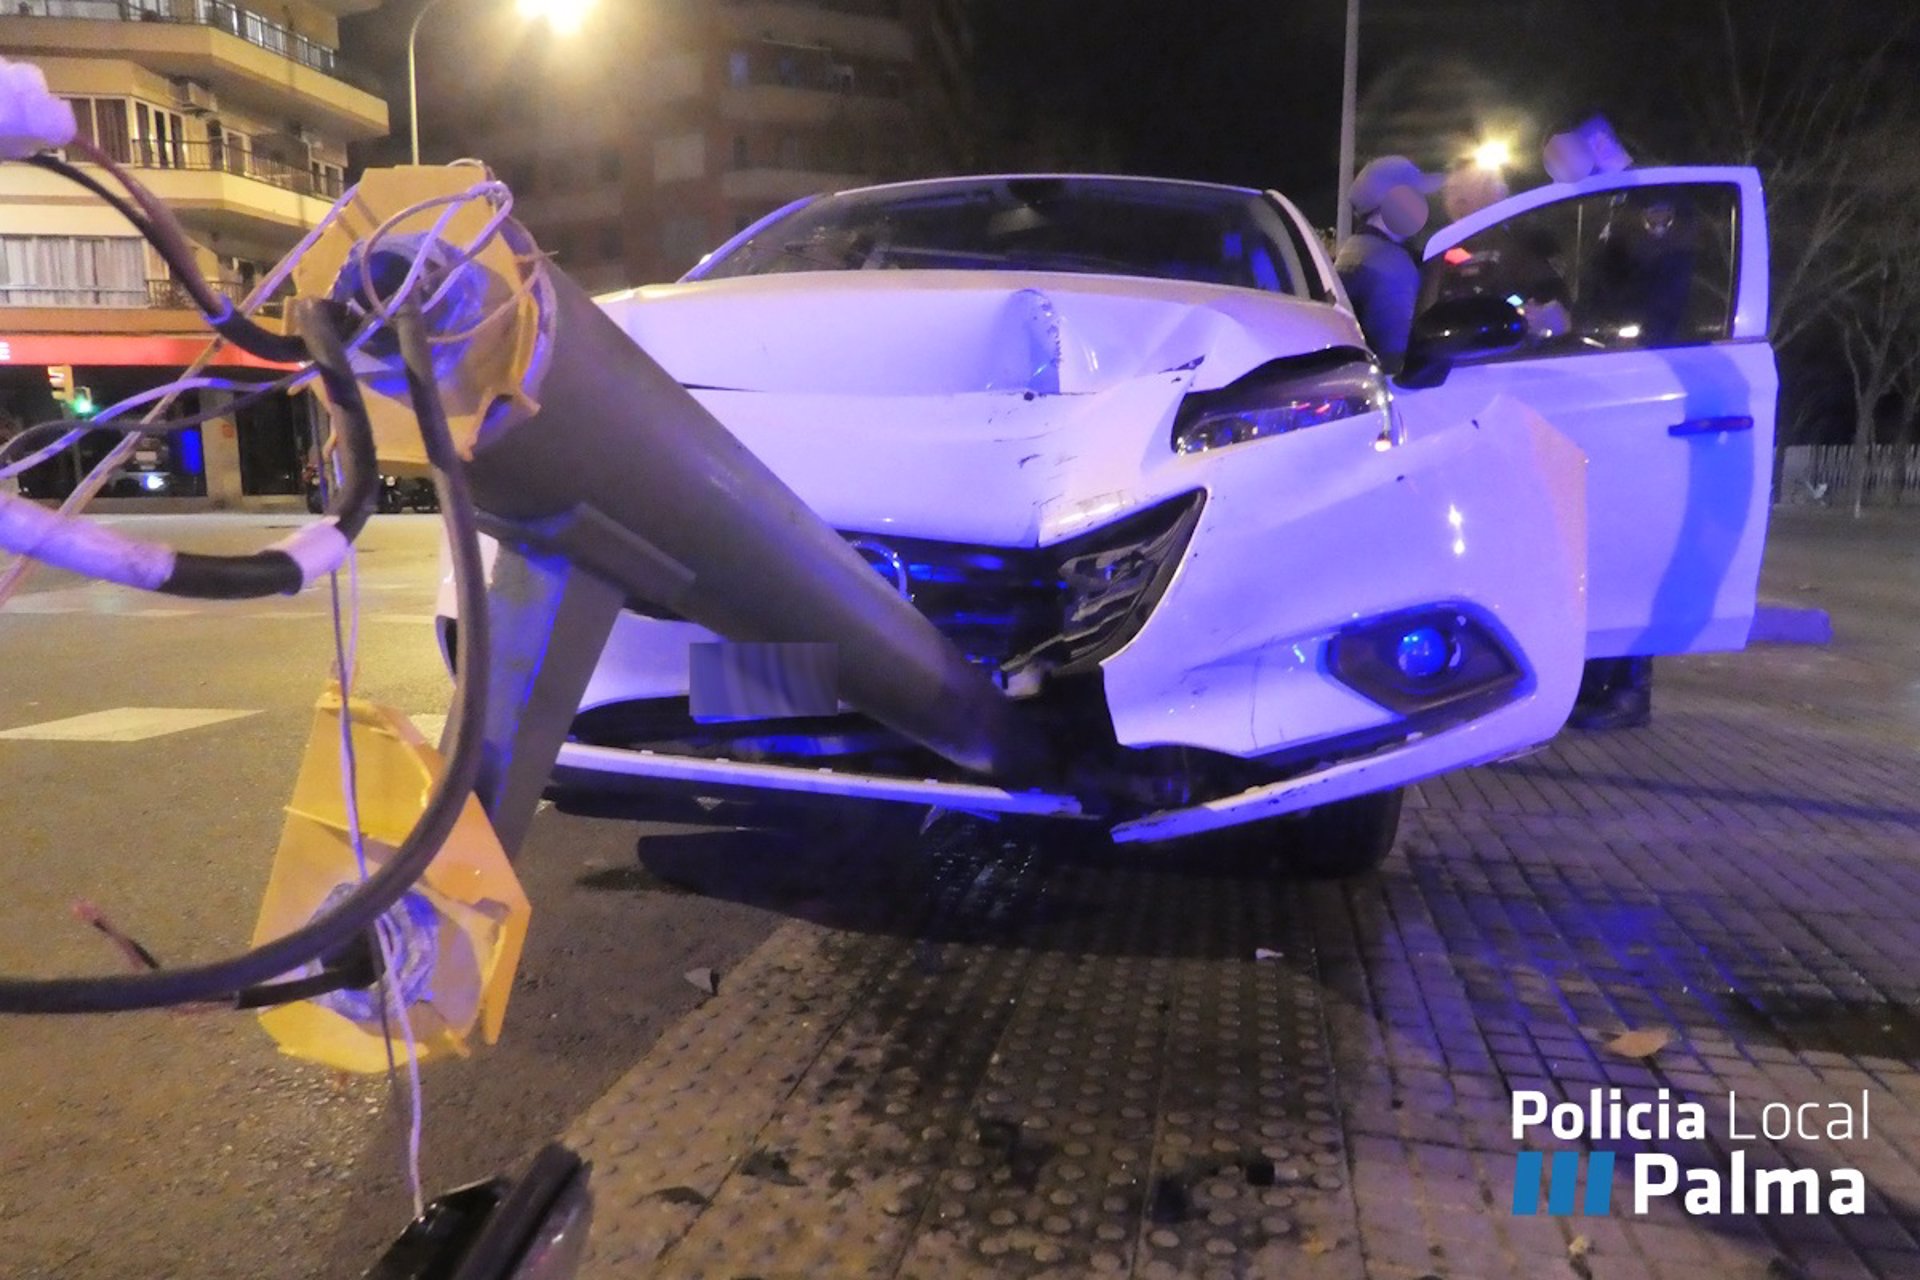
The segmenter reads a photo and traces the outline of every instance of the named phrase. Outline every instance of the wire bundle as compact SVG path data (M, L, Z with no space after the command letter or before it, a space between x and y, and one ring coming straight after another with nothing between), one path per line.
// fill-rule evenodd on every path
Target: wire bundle
M431 334L422 317L451 287L451 276L422 301L428 254L458 211L479 200L494 210L472 242L455 250L455 266L472 260L508 221L512 199L504 185L487 178L460 193L420 203L388 219L363 245L369 255L411 217L442 209L398 287L384 294L365 281L364 308L308 299L292 307L294 335L261 330L250 317L358 194L352 189L236 310L219 298L194 263L190 246L172 213L103 155L87 156L126 188L124 198L84 171L48 154L29 161L70 178L116 207L162 254L216 330L216 338L181 379L111 406L91 423L40 423L0 449L0 477L38 465L92 431L116 431L124 437L57 513L20 498L0 494L0 546L23 554L0 580L0 604L18 584L32 557L123 585L202 598L241 598L295 592L339 569L374 507L379 481L371 428L350 357L383 327L395 333L448 534L464 633L456 657L451 739L445 768L413 830L388 862L372 871L331 909L281 938L211 963L94 977L51 979L0 978L0 1013L95 1013L244 1000L246 993L342 952L369 934L388 952L379 924L438 854L475 786L479 768L489 646L484 578L476 517L433 374L433 346L462 340L505 313L517 296L461 333ZM181 430L234 411L162 417L184 391L246 386L202 373L224 341L279 363L299 359L300 366L272 382L248 387L243 404L321 379L334 406L332 451L340 474L324 517L272 548L242 556L200 556L142 543L76 517L144 433ZM350 648L341 649L343 691L350 672ZM140 421L122 416L150 405Z

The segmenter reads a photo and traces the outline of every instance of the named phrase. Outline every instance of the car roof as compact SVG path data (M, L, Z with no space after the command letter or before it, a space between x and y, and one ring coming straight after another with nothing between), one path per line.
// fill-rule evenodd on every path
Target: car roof
M1137 183L1146 185L1187 187L1252 197L1263 193L1258 189L1230 184L1140 175L1044 172L1014 172L948 176L860 186L821 193L835 196L900 191L947 186L967 186L999 182L1045 180L1080 182Z

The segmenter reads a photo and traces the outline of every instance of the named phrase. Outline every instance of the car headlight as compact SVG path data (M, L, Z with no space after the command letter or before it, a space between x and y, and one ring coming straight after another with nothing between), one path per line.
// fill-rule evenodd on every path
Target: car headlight
M1386 410L1390 400L1384 375L1375 363L1350 350L1339 350L1306 357L1270 362L1222 389L1187 395L1176 417L1172 439L1173 450L1184 455L1290 432L1370 412Z

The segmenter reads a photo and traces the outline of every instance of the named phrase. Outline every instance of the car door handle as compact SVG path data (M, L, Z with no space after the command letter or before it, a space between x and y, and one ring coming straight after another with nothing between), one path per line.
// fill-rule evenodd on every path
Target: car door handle
M1752 430L1754 423L1752 416L1696 417L1668 427L1668 435L1675 437L1680 437L1727 432Z

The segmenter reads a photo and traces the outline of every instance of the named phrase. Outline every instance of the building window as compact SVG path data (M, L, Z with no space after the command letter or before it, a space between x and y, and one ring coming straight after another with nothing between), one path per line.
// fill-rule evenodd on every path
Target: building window
M780 138L778 149L779 168L797 170L804 168L801 140L796 135L788 134Z
M186 168L184 118L180 114L135 101L134 108L135 130L135 154L133 162L144 167Z
M107 306L144 307L149 303L144 242L138 237L81 237L0 235L0 301L12 306Z
M732 141L731 167L736 170L743 170L751 167L749 141L745 135L735 135Z
M693 132L657 140L654 146L653 165L655 183L661 184L702 178L705 173L705 138L700 132Z
M624 244L621 227L617 225L602 227L599 238L599 251L601 259L609 261L618 261L624 258Z
M128 100L115 98L68 97L68 101L74 108L78 137L96 146L111 159L121 163L130 163L132 159L130 141Z
M735 50L730 53L728 66L729 82L735 86L745 86L751 82L752 61L749 53L744 50Z
M711 246L705 218L697 215L683 215L668 218L662 223L660 242L662 256L668 268L677 273L693 267Z
M530 161L513 161L492 167L496 177L507 185L509 190L519 195L527 195L534 192L536 177L534 167Z
M622 172L623 157L617 148L608 147L601 150L598 161L598 176L601 184L612 184L619 182Z

